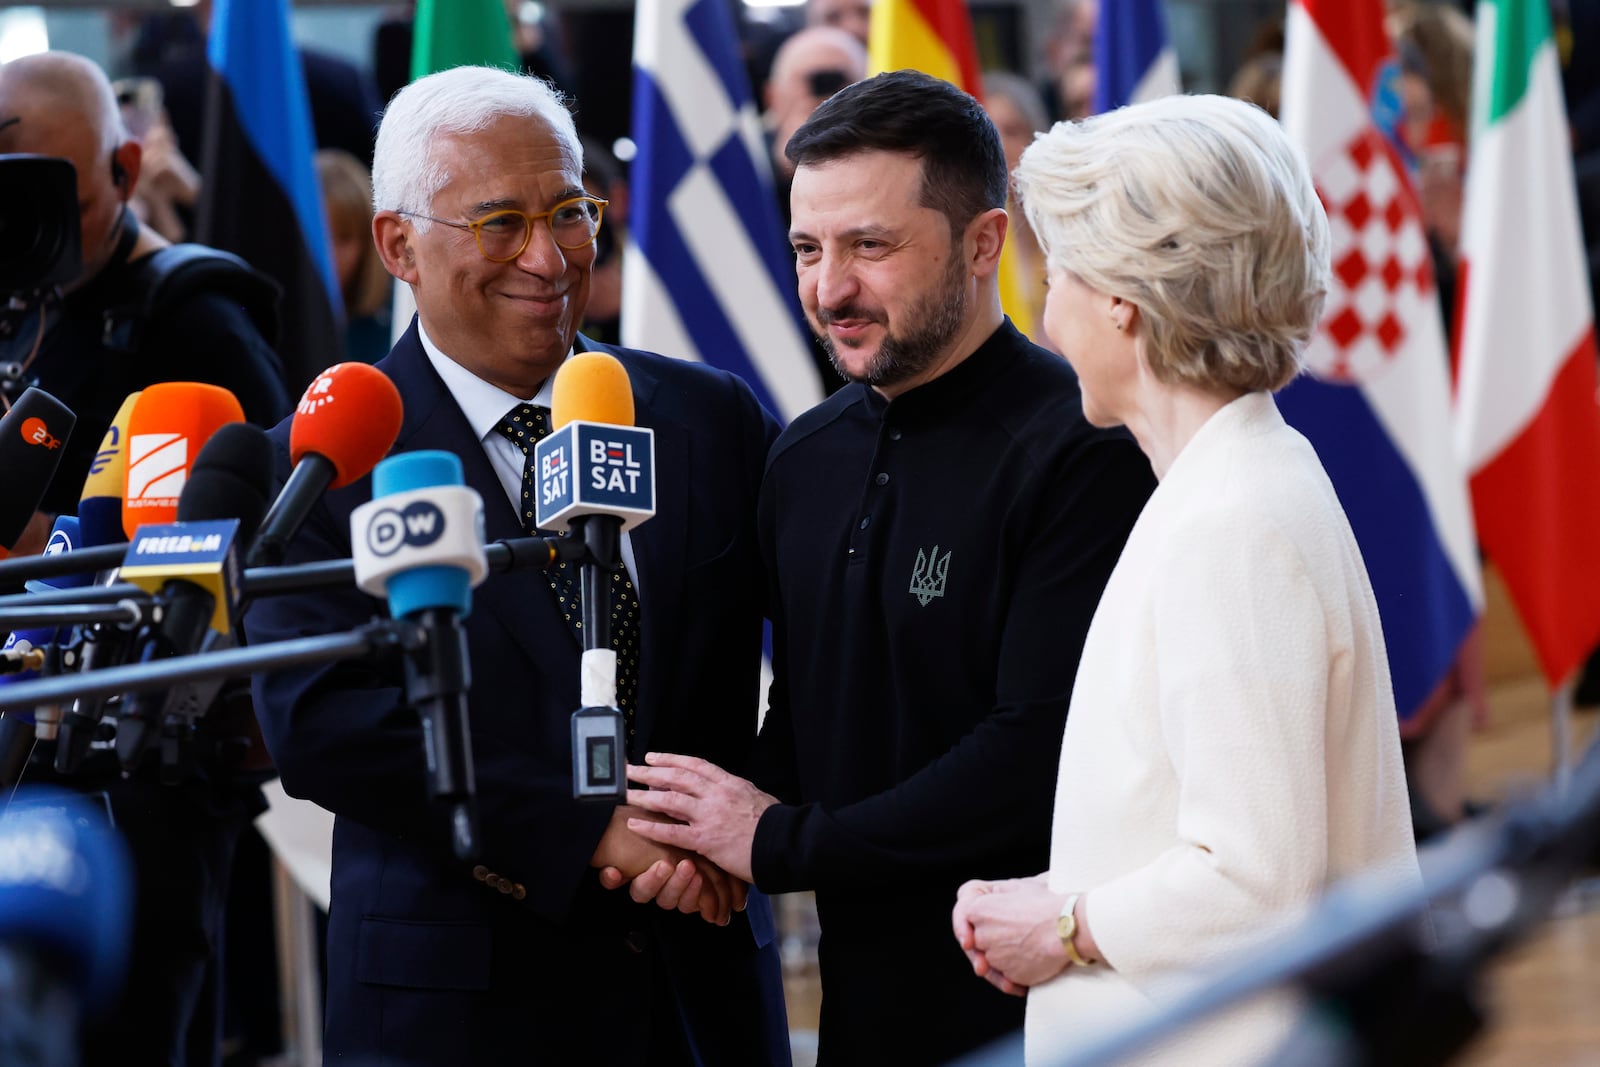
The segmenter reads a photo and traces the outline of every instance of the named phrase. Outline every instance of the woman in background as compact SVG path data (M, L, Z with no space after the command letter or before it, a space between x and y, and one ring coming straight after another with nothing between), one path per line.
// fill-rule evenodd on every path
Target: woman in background
M314 155L330 233L335 271L343 299L346 321L344 359L372 363L386 355L391 347L390 320L394 283L379 257L372 234L373 207L370 172L354 155L341 149L322 149Z
M1160 479L1104 592L1086 640L1063 740L1049 872L1031 879L968 883L960 892L952 922L978 973L1010 993L1028 992L1028 1060L1046 1063L1088 1032L1146 1009L1173 978L1217 964L1241 941L1299 917L1333 881L1377 867L1409 880L1418 877L1393 700L1376 604L1358 548L1334 491L1309 443L1280 417L1271 394L1291 381L1324 303L1328 280L1329 228L1302 157L1271 118L1254 106L1221 97L1175 96L1054 128L1026 151L1015 181L1049 264L1045 328L1079 375L1088 420L1130 429ZM1173 1064L1246 1064L1271 1051L1292 1025L1288 1004L1271 1000L1209 1022L1163 1051Z

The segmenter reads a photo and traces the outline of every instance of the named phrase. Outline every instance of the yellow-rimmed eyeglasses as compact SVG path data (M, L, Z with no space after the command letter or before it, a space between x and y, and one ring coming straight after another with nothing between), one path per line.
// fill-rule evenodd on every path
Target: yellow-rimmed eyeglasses
M465 223L448 220L417 212L399 210L397 214L427 219L444 225L473 232L482 255L491 262L508 262L520 256L529 243L536 220L545 220L555 242L562 250L576 250L592 245L597 235L607 200L585 196L563 200L547 211L532 214L510 209L493 212L477 220Z

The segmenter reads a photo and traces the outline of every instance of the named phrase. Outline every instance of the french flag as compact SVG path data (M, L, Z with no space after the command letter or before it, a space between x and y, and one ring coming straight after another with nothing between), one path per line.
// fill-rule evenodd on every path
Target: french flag
M1483 597L1463 464L1453 450L1448 357L1441 311L1416 195L1393 139L1400 113L1399 70L1384 30L1382 0L1296 0L1288 9L1282 112L1284 127L1305 152L1330 221L1333 274L1323 319L1306 352L1309 372L1279 394L1281 412L1313 443L1349 516L1375 591L1386 641L1396 704L1404 726L1450 669L1482 606Z
M1093 46L1096 74L1093 106L1096 113L1181 92L1178 62L1168 41L1159 0L1119 0L1101 5Z

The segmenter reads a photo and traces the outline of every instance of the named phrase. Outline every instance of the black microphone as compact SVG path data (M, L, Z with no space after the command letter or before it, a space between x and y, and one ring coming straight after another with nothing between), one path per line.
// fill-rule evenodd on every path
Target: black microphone
M222 426L203 447L178 500L178 525L140 529L130 550L130 560L136 559L147 542L181 539L184 526L237 519L233 545L247 540L261 523L271 489L272 447L264 431L248 423L232 423ZM237 561L230 552L222 561L211 587L183 577L160 575L170 564L156 565L153 574L136 575L132 566L124 565L124 576L147 587L159 580L160 624L146 626L136 642L138 663L197 653L209 639L212 648L232 647L236 628L230 624L237 605ZM210 706L222 683L196 683L193 689L145 692L127 695L119 712L116 748L125 771L137 769L158 737L169 743L168 753L175 757L188 742L194 722L166 723L166 711L175 697L187 716L197 716Z
M461 460L451 452L415 450L380 462L373 471L374 500L355 509L351 516L352 559L357 586L370 595L386 595L393 617L419 622L427 637L417 647L406 647L405 686L407 701L418 713L422 729L430 798L449 806L452 841L457 858L470 859L476 854L475 782L466 696L471 683L466 634L459 621L471 611L471 588L483 580L488 570L482 541L482 500L476 491L463 485Z
M68 407L50 394L36 387L29 387L0 421L0 478L4 478L0 501L0 559L4 559L22 536L47 491L61 462L63 447L75 425L76 417Z
M403 410L398 390L386 375L366 363L346 362L327 368L309 385L297 406L290 429L290 453L293 469L266 516L246 559L249 567L280 564L289 543L305 521L316 502L327 489L343 487L366 475L390 449L402 426Z

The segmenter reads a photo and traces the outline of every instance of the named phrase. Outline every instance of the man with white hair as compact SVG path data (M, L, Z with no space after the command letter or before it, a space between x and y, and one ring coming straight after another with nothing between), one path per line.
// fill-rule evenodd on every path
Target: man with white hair
M497 575L478 588L465 627L473 676L468 700L482 855L477 866L455 860L442 811L427 802L420 725L404 705L399 668L316 667L257 677L257 712L286 790L336 812L325 1048L329 1056L409 1064L492 1062L723 1064L788 1063L788 1040L770 906L726 874L680 850L654 845L627 827L634 808L574 801L568 723L579 705L579 640L565 578L555 570ZM414 291L418 318L379 366L398 385L406 412L395 450L438 449L460 456L466 483L483 495L488 539L531 533L531 442L548 430L552 376L572 352L606 351L622 362L631 380L638 423L655 431L657 515L624 539L625 570L613 575L611 613L619 654L619 695L633 761L659 746L681 746L745 766L755 739L762 597L753 518L763 459L777 428L740 379L703 365L593 343L579 335L605 202L585 194L579 139L563 102L542 80L471 66L417 80L393 98L377 135L374 237L387 268ZM246 621L254 641L349 629L382 606L350 588L259 601ZM368 478L327 495L291 549L290 562L349 555L349 513L372 496ZM286 425L277 429L281 476L289 472Z

